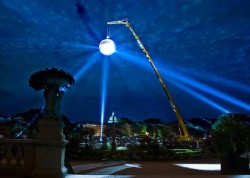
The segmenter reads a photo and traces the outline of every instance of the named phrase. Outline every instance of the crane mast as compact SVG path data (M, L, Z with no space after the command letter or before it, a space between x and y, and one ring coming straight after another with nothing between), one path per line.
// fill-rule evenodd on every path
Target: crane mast
M108 25L118 24L122 24L126 25L132 33L148 60L156 74L162 86L165 93L166 94L171 105L173 110L175 113L180 128L180 135L178 139L178 141L191 141L192 139L192 137L190 136L185 124L179 111L167 87L162 78L153 61L146 49L142 43L138 36L133 29L128 21L128 19L124 19L126 20L122 20L107 22Z

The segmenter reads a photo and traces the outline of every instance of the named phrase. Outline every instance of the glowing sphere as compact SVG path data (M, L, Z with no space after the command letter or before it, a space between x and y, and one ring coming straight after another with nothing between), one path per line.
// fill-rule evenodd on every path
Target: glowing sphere
M116 50L116 48L115 44L112 40L108 39L104 39L106 40L102 40L99 45L99 49L101 53L105 55L109 55L113 54Z

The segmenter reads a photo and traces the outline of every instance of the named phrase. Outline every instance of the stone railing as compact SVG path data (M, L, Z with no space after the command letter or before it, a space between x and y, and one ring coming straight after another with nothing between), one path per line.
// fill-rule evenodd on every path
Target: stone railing
M35 158L35 142L34 140L24 139L1 139L0 142L0 178L2 175L17 176L28 176L32 170L34 166Z
M30 139L0 139L0 177L7 176L29 177L34 178L64 178L67 174L67 169L64 165L65 151L65 147L68 142L65 138L61 122L59 119L42 119L39 123L39 132L34 140Z

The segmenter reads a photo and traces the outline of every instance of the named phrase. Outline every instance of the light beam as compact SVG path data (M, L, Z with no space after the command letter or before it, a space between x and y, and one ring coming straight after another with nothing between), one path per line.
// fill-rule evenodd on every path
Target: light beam
M224 113L229 113L229 111L223 107L216 103L204 96L198 93L190 88L189 88L184 85L177 82L170 81L172 82L172 83L182 90L183 90L197 98L203 101L213 107L223 112Z
M100 142L102 142L103 132L103 128L104 116L105 112L106 96L107 85L108 71L108 66L107 62L109 61L105 60L103 61L102 76L102 81L101 96L101 117L100 115L101 119L101 129Z
M175 72L168 70L165 69L164 72L165 75L168 75L180 81L185 84L202 91L217 97L228 102L237 106L245 109L249 111L250 109L250 104L246 103L245 102L224 93L214 88L200 82L189 77L182 75L179 73Z
M214 108L224 113L229 113L229 111L225 108L217 103L198 93L192 89L187 87L187 85L180 84L179 82L173 82L177 80L171 80L169 81L182 90L188 93L198 99L208 104ZM123 56L124 58L130 60L128 61L132 62L149 71L151 67L142 62L144 61L139 58L141 57L136 57L139 55L132 53L134 52L130 51L126 53L120 52L117 54ZM168 69L168 70L160 68L160 69L163 73L164 76L171 77L177 79L184 77L184 76L177 72L173 72L173 71ZM191 81L189 85L192 85ZM159 65L157 66L161 66L163 65Z
M93 54L89 57L88 58L89 60L81 67L79 71L74 74L74 77L76 81L83 75L84 75L84 73L96 63L98 58L97 59L97 55L100 53L95 53Z

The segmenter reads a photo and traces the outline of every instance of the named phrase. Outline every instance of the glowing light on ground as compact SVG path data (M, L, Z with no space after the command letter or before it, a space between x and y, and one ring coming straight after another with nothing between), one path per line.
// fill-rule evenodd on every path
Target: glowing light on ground
M105 168L95 171L88 173L88 175L110 175L123 170L125 169L132 168L141 168L140 164L136 164L130 163L132 164L127 164L116 166L109 167Z
M135 177L137 176L129 175L81 175L71 174L67 174L65 178L130 178Z
M221 165L219 164L174 164L174 165L185 168L198 170L205 171L220 171L221 169Z
M101 96L101 129L100 142L102 142L103 132L103 128L104 116L105 112L106 96L107 85L108 71L108 66L107 62L109 61L105 60L103 62L102 77L102 81Z
M125 164L125 166L138 168L142 168L142 165L140 164L136 164L132 163L134 164Z
M185 153L183 154L196 153L200 153L204 150L200 149L170 149L173 151L177 154L182 154Z
M110 39L104 39L106 40L102 40L99 45L99 49L102 54L107 55L111 55L116 51L116 47L114 42Z
M72 166L73 169L75 173L80 173L81 171L94 169L95 167L95 169L109 166L111 167L119 164L123 164L126 162L124 161L113 161L109 162L103 162L97 163L85 164Z

